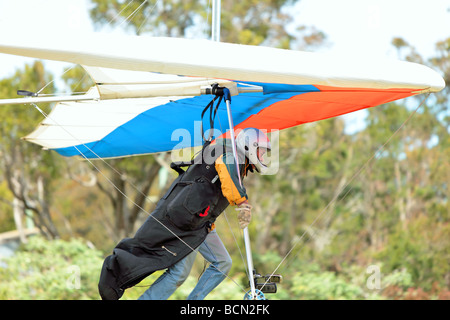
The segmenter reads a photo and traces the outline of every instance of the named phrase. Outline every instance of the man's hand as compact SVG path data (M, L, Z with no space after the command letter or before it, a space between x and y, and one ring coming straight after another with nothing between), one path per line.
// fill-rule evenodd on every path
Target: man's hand
M236 209L238 212L238 220L240 228L242 229L246 228L249 224L251 220L251 212L252 206L247 202L249 201L244 201L243 203L239 204L237 208Z

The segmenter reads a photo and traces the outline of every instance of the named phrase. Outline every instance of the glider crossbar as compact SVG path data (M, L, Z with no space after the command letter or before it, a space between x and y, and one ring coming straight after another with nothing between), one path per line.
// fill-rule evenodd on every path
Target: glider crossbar
M70 95L72 96L65 96L43 97L27 97L23 98L5 99L0 99L0 105L5 105L24 104L47 103L57 102L80 101L91 101L99 99L92 95L85 94L85 95L76 96Z

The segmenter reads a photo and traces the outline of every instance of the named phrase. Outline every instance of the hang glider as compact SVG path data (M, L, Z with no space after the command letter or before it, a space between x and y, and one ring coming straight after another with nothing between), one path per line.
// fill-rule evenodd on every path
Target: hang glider
M305 123L321 120L423 93L440 91L446 84L438 73L425 66L408 62L387 60L355 59L324 54L189 39L128 36L98 34L55 40L41 37L12 37L7 33L0 36L0 53L11 54L81 64L97 84L82 96L62 97L48 117L25 139L66 156L82 155L88 158L108 158L161 152L201 145L202 139L198 129L202 110L212 99L205 89L216 83L230 89L232 96L232 115L236 129L250 127L271 130L280 130ZM229 129L226 106L222 105L218 110L213 127L224 133ZM0 100L0 104L45 102L52 98L38 97ZM205 122L205 131L209 128Z
M235 128L254 127L267 130L279 130L306 123L329 118L422 93L438 92L446 86L441 76L430 68L410 62L364 59L253 46L240 45L204 40L107 35L102 34L78 37L67 37L56 41L50 37L21 36L4 33L0 36L0 53L19 55L41 59L63 61L82 65L94 80L95 86L84 95L63 97L41 97L32 93L26 98L0 100L0 104L52 102L60 101L37 128L25 139L66 156L81 155L86 158L100 158L119 157L167 151L202 145L200 127L201 113L213 98L208 93L216 83L232 94L233 108L230 108L230 97L225 98L226 103L219 106L213 123L208 124L223 133L229 131L232 136ZM250 299L263 299L253 267L248 229L244 228L244 234L250 290L245 296ZM233 154L237 157L233 138Z

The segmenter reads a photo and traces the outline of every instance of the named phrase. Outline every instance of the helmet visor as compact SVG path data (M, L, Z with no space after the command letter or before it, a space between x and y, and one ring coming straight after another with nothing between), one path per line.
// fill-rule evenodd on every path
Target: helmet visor
M264 147L258 147L257 150L257 155L259 162L263 165L267 167L270 166L271 158L271 154L270 149L268 149Z

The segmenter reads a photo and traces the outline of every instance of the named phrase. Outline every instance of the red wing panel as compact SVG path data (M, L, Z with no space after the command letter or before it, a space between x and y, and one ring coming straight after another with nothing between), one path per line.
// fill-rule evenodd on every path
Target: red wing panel
M334 87L316 86L321 92L311 92L299 94L294 96L289 99L277 102L269 106L237 125L236 128L254 127L262 129L276 129L280 130L301 124L325 119L364 109L411 96L416 94L409 89L398 89L382 90L353 88L347 88L343 89Z

